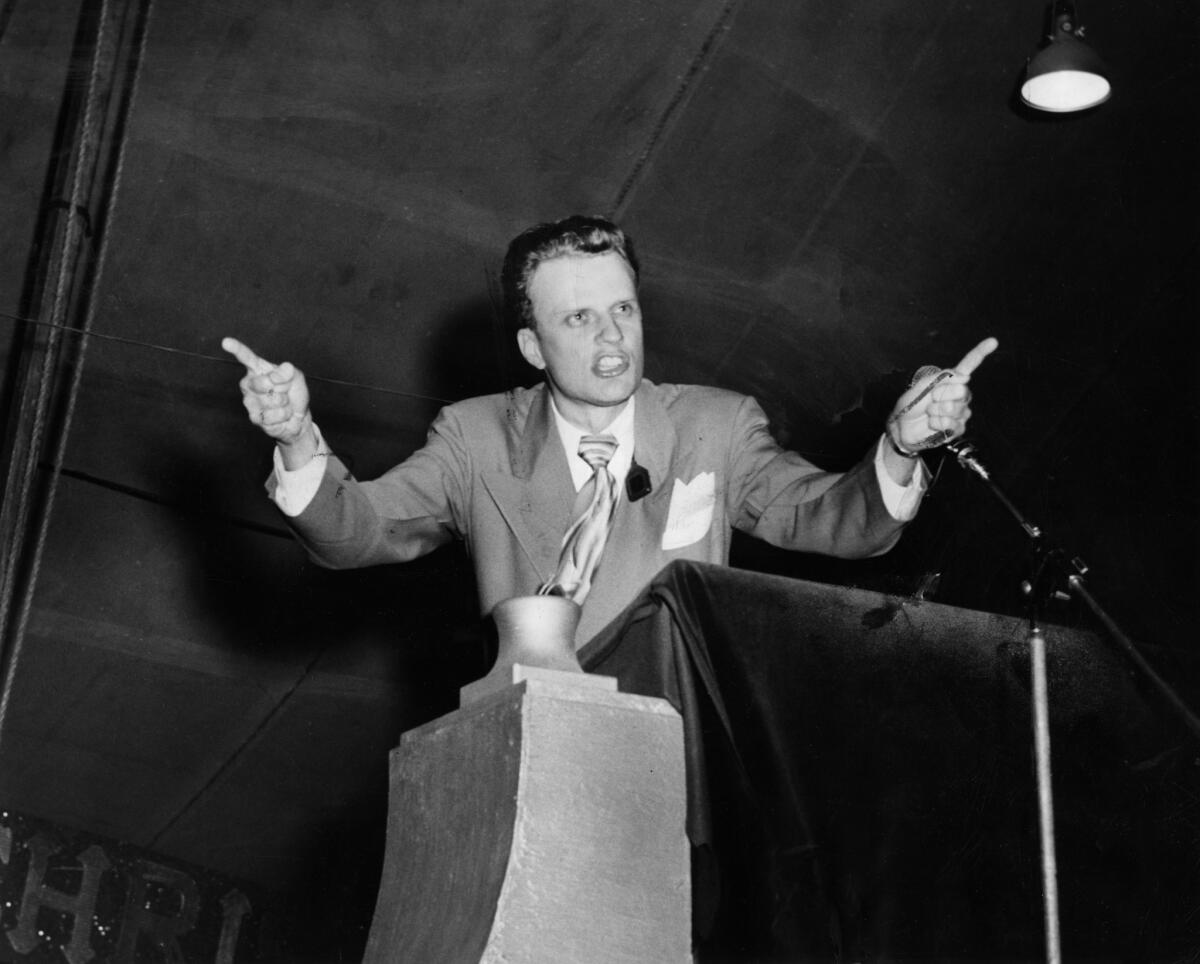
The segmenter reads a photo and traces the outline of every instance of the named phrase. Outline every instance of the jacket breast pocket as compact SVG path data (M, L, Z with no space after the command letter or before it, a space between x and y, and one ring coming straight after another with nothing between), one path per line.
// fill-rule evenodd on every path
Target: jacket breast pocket
M668 517L661 544L662 550L667 551L687 546L699 541L706 536L712 525L715 501L715 480L713 472L703 472L687 483L675 478L668 511Z

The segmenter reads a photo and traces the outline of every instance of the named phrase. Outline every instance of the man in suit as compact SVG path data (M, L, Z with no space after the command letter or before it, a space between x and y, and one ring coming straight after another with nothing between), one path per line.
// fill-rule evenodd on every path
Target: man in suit
M454 538L463 538L474 562L483 614L504 598L561 588L564 534L580 511L579 495L607 470L615 499L605 510L598 567L565 590L583 606L575 644L582 645L617 615L665 564L679 558L726 564L732 526L783 547L850 557L873 555L890 549L919 504L925 481L918 454L925 445L961 435L969 418L969 375L997 345L987 338L950 371L918 380L900 399L877 446L847 473L827 473L773 442L761 407L752 399L719 389L655 384L643 379L642 317L637 295L638 263L629 237L606 219L575 216L524 231L509 247L502 275L506 306L524 359L545 373L544 385L451 404L436 417L425 446L374 482L355 481L312 422L305 378L291 363L272 365L232 338L222 343L248 370L240 385L250 419L276 441L275 468L267 488L314 560L336 569L410 560ZM579 456L581 439L600 435L616 450L599 471Z

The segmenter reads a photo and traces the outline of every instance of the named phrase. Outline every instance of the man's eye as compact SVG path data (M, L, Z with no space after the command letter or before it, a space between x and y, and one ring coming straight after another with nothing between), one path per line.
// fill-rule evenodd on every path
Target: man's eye
M587 312L575 312L568 316L568 323L576 325L584 323L587 319Z

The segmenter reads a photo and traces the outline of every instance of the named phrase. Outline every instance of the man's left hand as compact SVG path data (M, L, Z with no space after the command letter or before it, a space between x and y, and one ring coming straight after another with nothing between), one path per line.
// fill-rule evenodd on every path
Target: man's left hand
M928 374L916 381L898 400L888 421L887 430L892 441L902 450L913 453L957 438L964 433L971 413L969 405L971 394L968 384L972 374L989 354L998 347L997 339L989 337L970 350L953 369ZM926 388L936 381L934 387L925 395Z

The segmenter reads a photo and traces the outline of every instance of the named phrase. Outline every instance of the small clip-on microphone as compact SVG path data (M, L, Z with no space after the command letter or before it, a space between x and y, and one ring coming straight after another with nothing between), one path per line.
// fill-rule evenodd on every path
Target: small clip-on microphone
M625 488L629 502L636 502L652 492L652 485L648 471L645 467L641 466L633 459L625 481Z

